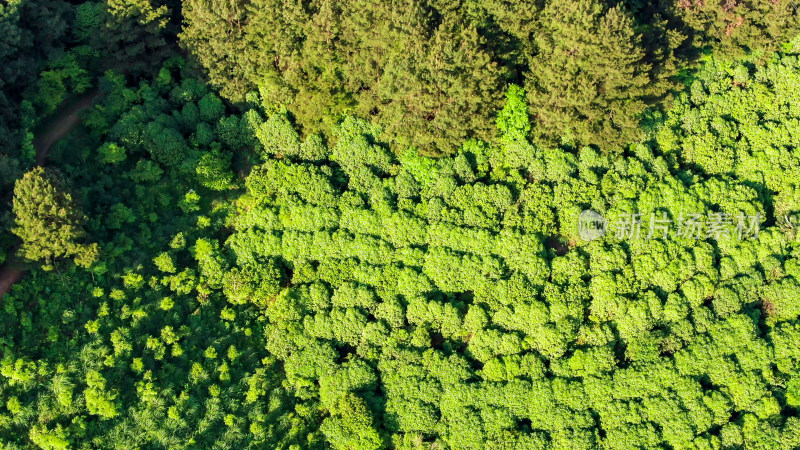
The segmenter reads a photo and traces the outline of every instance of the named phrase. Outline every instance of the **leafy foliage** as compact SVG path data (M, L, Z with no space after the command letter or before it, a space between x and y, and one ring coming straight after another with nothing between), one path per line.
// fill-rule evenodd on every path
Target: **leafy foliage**
M714 176L729 176L747 183L757 189L762 197L771 197L775 221L786 223L786 219L799 211L800 160L797 151L798 143L794 125L799 119L795 106L800 85L796 51L795 55L773 60L763 65L753 66L747 61L732 63L714 59L706 65L702 74L679 99L656 137L663 151L673 156L684 165L690 165L696 172Z
M180 56L160 61L179 2L121 1L79 4L71 30L82 43L116 29L108 59L72 48L36 68L35 90L26 105L24 135L72 88L99 74L100 100L81 116L81 125L51 148L48 167L31 169L32 148L21 145L0 161L4 186L17 185L9 221L22 239L21 254L49 260L45 268L34 267L0 299L0 442L11 448L526 448L799 448L800 306L800 225L797 194L797 42L732 63L726 53L708 59L665 114L650 111L641 130L636 127L641 112L666 89L684 38L669 4L566 2L303 2L186 0L183 42L206 67L225 97L245 100L236 111L203 82ZM747 240L724 234L652 236L636 239L613 233L583 242L576 227L585 208L611 217L761 216L760 233ZM98 70L127 61L142 63L123 72ZM109 13L121 21L108 28Z

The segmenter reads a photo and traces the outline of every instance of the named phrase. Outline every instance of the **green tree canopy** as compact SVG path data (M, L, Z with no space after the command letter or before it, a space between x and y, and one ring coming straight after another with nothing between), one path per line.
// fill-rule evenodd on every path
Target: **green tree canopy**
M565 143L569 145L596 144L602 149L610 150L637 140L639 117L649 103L665 94L669 86L663 74L659 76L647 59L641 35L636 32L632 18L619 6L609 9L597 0L548 1L541 13L535 35L536 51L529 56L529 71L525 85L534 122L533 134L545 143Z
M63 178L55 170L38 167L27 173L17 181L14 189L13 210L15 217L15 225L12 232L22 239L22 245L19 252L22 257L31 261L44 261L46 265L52 265L57 258L72 258L76 264L87 267L96 261L98 254L98 245L85 242L86 234L84 227L86 218L74 200Z

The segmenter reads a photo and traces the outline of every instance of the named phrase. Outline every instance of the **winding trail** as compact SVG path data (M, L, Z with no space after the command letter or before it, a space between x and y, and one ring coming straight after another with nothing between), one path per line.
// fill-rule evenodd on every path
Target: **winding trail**
M72 102L65 105L50 119L45 122L41 129L45 133L35 138L33 143L36 151L36 163L39 167L44 165L50 149L54 144L64 137L76 126L80 123L80 112L93 106L95 99L100 95L99 88L94 88L77 99Z
M10 291L11 286L20 280L22 276L25 272L25 270L18 268L14 267L9 264L5 264L0 270L0 300L8 292Z
M80 112L93 106L95 100L100 94L99 88L95 88L75 99L69 100L36 130L42 134L34 138L33 144L36 151L36 166L44 166L50 149L54 144L64 137L76 126L80 123ZM8 260L0 269L0 299L9 292L12 286L21 279L27 270L14 264L10 255Z

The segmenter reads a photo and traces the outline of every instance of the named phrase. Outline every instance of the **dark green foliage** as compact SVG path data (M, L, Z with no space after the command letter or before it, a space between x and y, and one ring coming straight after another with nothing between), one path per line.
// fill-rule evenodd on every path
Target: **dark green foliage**
M199 100L208 108L193 126L232 123L223 105L202 98L208 93L173 68L165 71L176 85L128 87L110 72L103 102L88 113L87 126L54 148L51 157L74 183L70 192L43 169L36 169L16 183L24 253L83 250L82 242L89 239L100 243L101 259L88 271L57 263L58 272L34 271L3 300L0 381L3 410L0 414L0 438L7 445L62 448L66 445L119 446L239 446L243 441L270 448L319 442L319 434L307 425L316 421L313 410L295 412L294 401L281 385L282 370L267 353L258 310L245 305L231 306L224 299L231 267L216 238L221 213L208 209L205 185L214 188L235 184L230 169L231 148L217 141L198 149L179 146L185 161L173 157L175 145L156 148L141 138L182 143L196 130L183 130L163 115ZM264 262L242 273L255 295L245 297L247 303L262 298L265 305L285 284L283 268L277 261L270 269ZM79 199L90 220L82 222L70 196ZM45 237L35 233L48 230L31 221L56 229ZM31 402L38 398L46 399L38 412ZM34 239L48 247L27 245ZM125 124L133 118L142 128ZM157 125L159 133L146 130Z
M170 53L165 40L167 8L144 1L99 1L85 2L13 0L0 5L0 34L4 37L0 49L0 137L4 144L0 152L0 201L5 204L10 198L10 188L22 169L28 169L44 158L52 136L64 132L59 127L70 128L76 110L91 97L89 91L97 75L110 66L137 75L147 72ZM6 230L0 228L0 246L6 247ZM122 155L106 155L102 156L111 164Z
M755 50L770 52L777 50L782 43L795 38L800 29L800 16L797 3L790 0L757 0L711 1L681 0L676 2L676 9L678 14L696 34L699 42L712 48L717 54L732 58L741 57L746 51Z
M115 70L127 73L140 74L155 67L169 55L164 32L168 23L168 8L151 0L103 0L99 6L86 10L87 14L83 18L83 32L89 36L89 41L93 47L103 49L103 56L107 56L111 65Z
M259 90L268 110L286 107L293 113L304 134L327 133L343 113L368 117L383 128L385 138L402 152L410 145L428 154L451 154L468 138L487 139L492 133L491 122L508 81L525 85L534 121L533 136L540 142L579 146L593 144L608 152L640 139L638 124L646 107L661 104L701 51L710 46L726 57L737 57L748 50L773 50L800 30L796 5L790 1L751 1L603 2L584 0L532 2L411 0L392 3L361 1L350 2L253 0L230 2L211 0L188 0L184 8L186 24L180 37L184 45L208 71L210 80L235 102L242 102L249 91Z
M90 74L78 60L78 56L83 56L79 59L86 59L85 56L76 51L67 54L63 57L48 64L47 69L41 73L36 88L38 92L35 100L39 111L45 116L55 111L58 106L70 95L81 94L87 91L91 86ZM85 47L80 50L92 52Z
M480 112L497 109L508 71L497 60L497 55L476 26L463 27L460 17L422 2L411 1L390 5L372 2L281 2L261 0L234 3L201 0L188 2L185 11L187 24L182 34L182 42L209 71L211 82L222 87L222 93L235 101L243 101L246 91L258 87L269 107L289 106L306 133L328 132L340 115L352 111L373 119L385 128L387 137L401 148L412 145L431 153L452 153L458 143L469 137L489 138L492 132L491 117Z
M641 37L635 30L632 18L620 7L607 8L600 2L592 0L548 1L541 13L534 39L536 51L529 56L529 70L525 85L534 120L534 135L544 142L554 144L562 143L573 146L595 144L607 151L637 140L639 131L639 117L649 103L663 96L670 86L665 78L672 74L663 72L648 61Z
M70 5L63 1L51 1L44 4L23 0L17 0L0 4L0 34L3 38L0 47L0 134L5 142L12 143L17 141L11 137L16 135L22 123L19 117L19 110L23 92L35 81L47 59L55 55L70 42L69 25ZM11 153L11 149L3 149L4 152Z

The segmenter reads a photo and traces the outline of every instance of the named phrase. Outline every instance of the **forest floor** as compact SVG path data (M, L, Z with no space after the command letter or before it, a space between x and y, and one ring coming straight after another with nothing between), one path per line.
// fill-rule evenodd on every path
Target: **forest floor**
M42 126L37 129L37 135L34 139L34 147L36 151L36 165L41 166L45 164L50 148L57 142L65 136L76 126L80 123L80 112L92 106L95 100L100 94L99 89L95 88L75 99L67 100ZM9 291L13 285L20 280L27 270L19 267L10 260L0 267L0 300Z
M0 268L0 299L8 292L10 291L11 286L21 279L22 276L25 272L25 270L18 268L14 267L10 264L7 264Z
M42 134L35 137L34 142L34 147L36 151L36 164L40 166L44 165L50 149L53 145L69 133L80 121L79 113L93 105L95 100L100 95L99 88L95 88L72 101L68 101L38 129L42 130Z

